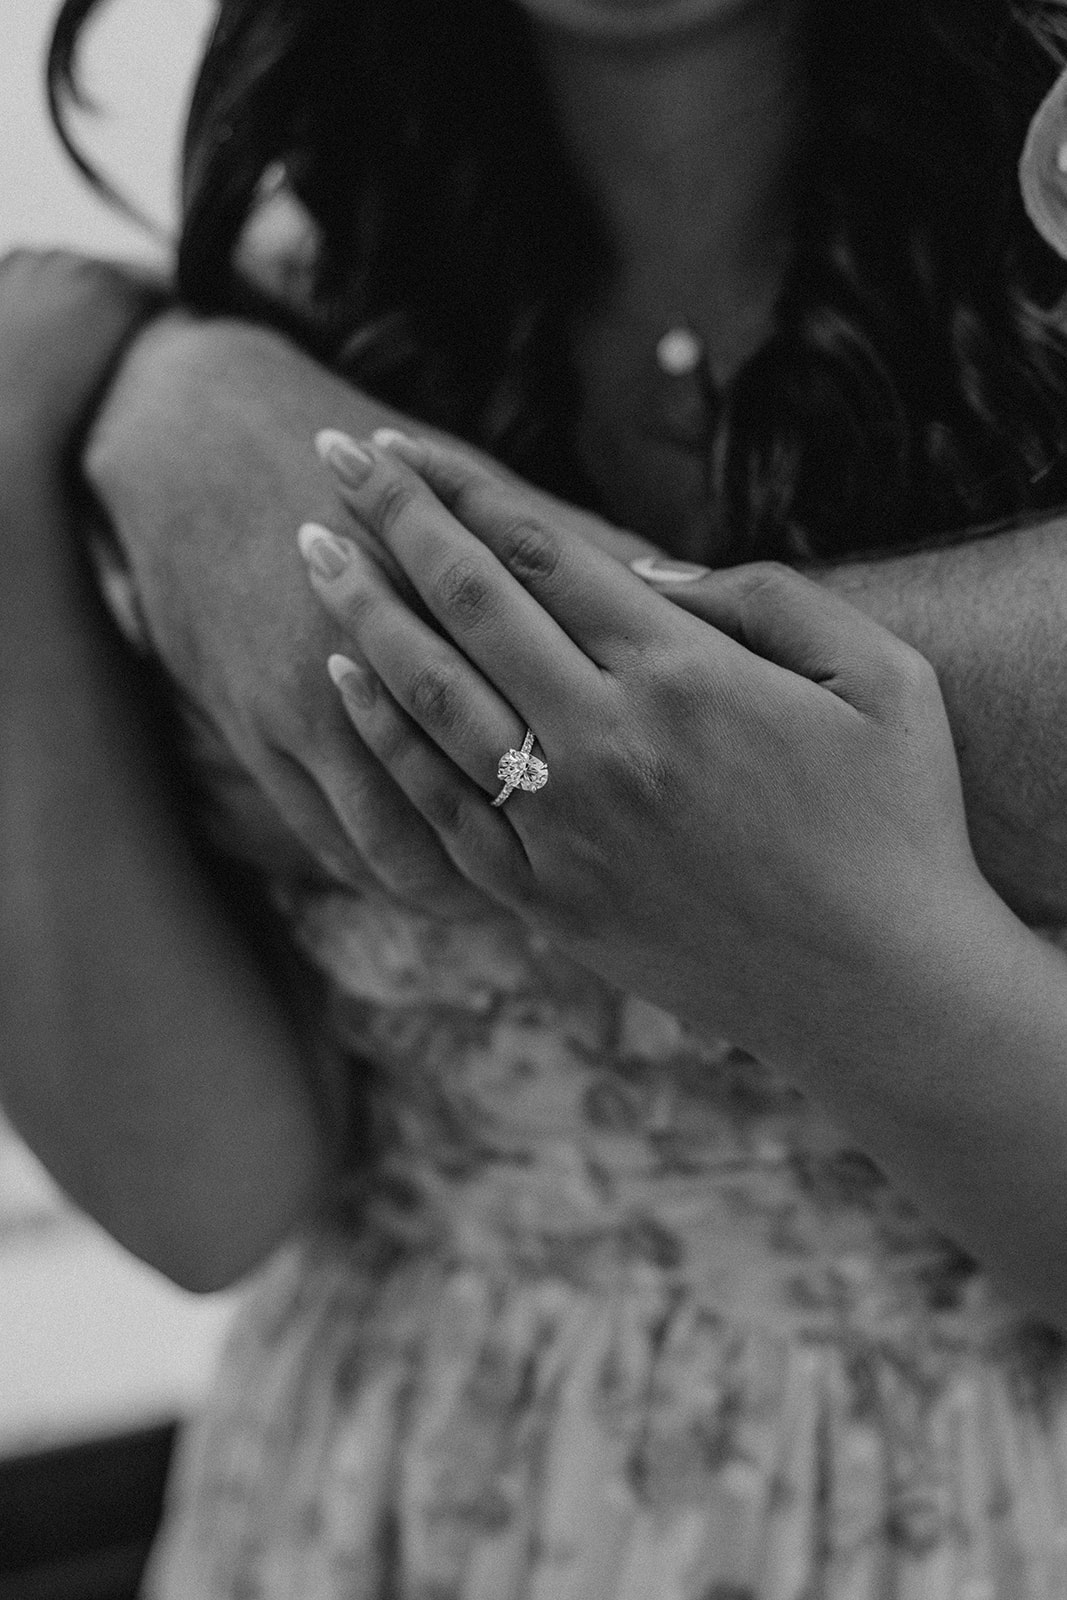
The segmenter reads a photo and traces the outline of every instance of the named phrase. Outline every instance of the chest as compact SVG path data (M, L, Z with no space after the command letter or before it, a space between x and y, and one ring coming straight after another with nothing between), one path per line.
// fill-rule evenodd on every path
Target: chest
M612 520L680 556L697 556L708 544L712 511L708 496L708 443L714 415L708 380L699 369L677 374L663 370L654 344L630 340L619 327L602 324L585 329L575 351L581 396L574 441L582 468L600 495L604 509Z
M712 454L717 417L726 383L771 333L772 312L768 301L734 302L726 316L722 305L702 303L700 295L679 296L654 283L641 292L613 295L575 330L571 354L578 375L580 399L574 441L585 474L598 491L605 511L615 521L681 558L713 560L723 541L721 507L717 498Z

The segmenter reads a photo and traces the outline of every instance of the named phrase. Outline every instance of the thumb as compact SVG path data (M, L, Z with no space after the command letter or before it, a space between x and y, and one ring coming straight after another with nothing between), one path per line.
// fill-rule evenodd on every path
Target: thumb
M631 569L674 604L729 635L757 655L818 684L865 712L873 712L883 705L887 678L909 648L847 601L784 565L764 561L718 570L700 569L660 558L631 562Z

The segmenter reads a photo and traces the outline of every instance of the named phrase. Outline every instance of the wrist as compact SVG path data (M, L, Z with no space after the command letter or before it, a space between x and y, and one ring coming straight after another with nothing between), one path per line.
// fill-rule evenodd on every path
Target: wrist
M991 1047L1008 1049L1027 1024L1026 986L1033 975L1036 940L976 869L947 883L937 882L899 919L857 952L851 994L834 1006L832 1017L808 1040L797 1068L814 1091L861 1120L886 1118L902 1126L910 1124L916 1115L954 1125L958 1111L956 1084L974 1057Z

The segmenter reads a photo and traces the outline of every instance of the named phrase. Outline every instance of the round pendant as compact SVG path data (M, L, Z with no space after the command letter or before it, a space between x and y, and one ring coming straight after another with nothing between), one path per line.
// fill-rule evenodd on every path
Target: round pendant
M705 361L706 352L704 342L691 328L679 326L667 331L659 340L656 347L656 361L661 371L672 377L686 377L697 371Z

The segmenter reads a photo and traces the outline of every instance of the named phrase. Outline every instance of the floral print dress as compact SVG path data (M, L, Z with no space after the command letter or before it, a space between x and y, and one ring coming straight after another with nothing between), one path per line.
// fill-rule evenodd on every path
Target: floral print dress
M316 1222L282 1248L248 1288L206 1408L183 1442L146 1591L149 1600L999 1600L1067 1597L1067 1387L1059 1337L1026 1322L795 1089L729 1044L702 1041L646 1002L614 993L506 920L452 927L403 909L369 886L365 893L288 888L282 897L298 942L330 981L331 1025L363 1101L368 1140Z
M1060 1336L1027 1320L796 1090L729 1043L699 1040L650 1004L611 991L506 920L453 927L398 907L379 892L296 889L277 886L298 943L329 980L332 1029L362 1102L368 1136L320 1217L279 1251L247 1289L207 1405L180 1448L144 1600L1067 1600L1067 1361ZM196 756L213 792L222 833L276 869L280 860L231 765L194 717ZM135 607L119 573L102 574L117 619L136 636ZM1048 146L1064 119L1067 73L1034 125Z

